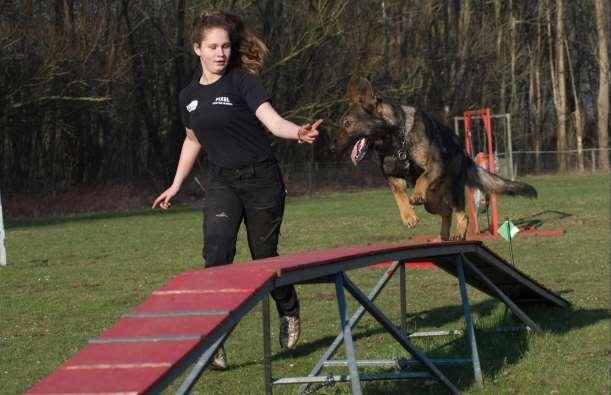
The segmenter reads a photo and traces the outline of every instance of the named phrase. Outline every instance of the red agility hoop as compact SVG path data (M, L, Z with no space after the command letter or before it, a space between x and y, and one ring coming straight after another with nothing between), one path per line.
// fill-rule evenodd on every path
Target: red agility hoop
M484 155L487 157L487 170L492 173L496 173L494 157L491 115L490 107L476 110L464 111L463 117L465 136L465 148L468 155L475 160L471 139L472 117L478 117L482 119L486 135L487 142ZM467 201L469 220L469 225L468 232L472 235L478 235L480 234L475 205L473 188L467 186ZM496 236L499 224L496 194L491 194L489 200L489 208L490 212L489 225L489 231L492 236Z

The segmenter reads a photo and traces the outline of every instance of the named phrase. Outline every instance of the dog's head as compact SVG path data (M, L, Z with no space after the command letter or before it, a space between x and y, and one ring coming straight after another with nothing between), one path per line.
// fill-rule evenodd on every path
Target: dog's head
M347 96L350 102L350 106L340 119L340 128L335 134L333 141L334 148L341 148L345 147L349 144L353 144L351 155L351 159L355 165L364 158L368 150L377 139L381 138L384 133L390 128L394 127L396 123L394 119L392 106L376 96L370 83L367 79L361 78L352 78L348 84L347 91Z

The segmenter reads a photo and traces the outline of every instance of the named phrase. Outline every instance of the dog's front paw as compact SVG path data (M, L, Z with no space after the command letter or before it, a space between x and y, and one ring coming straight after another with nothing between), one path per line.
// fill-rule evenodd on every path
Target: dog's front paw
M466 240L466 235L462 234L452 234L449 240L454 241L462 241Z
M414 228L417 224L419 221L418 217L415 215L410 215L412 216L405 215L407 216L402 216L402 220L403 224L409 228Z
M420 205L426 203L426 200L424 196L420 194L416 194L418 195L413 195L409 197L409 201L411 205Z

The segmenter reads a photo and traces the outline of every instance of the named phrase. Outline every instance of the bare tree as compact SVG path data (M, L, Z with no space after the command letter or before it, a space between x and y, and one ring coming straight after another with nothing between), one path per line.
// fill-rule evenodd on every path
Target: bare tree
M604 0L594 0L595 7L598 43L599 75L599 88L597 104L597 124L599 155L599 165L602 170L609 171L609 156L607 151L609 134L609 92L610 76L607 38L609 34L608 21L608 2Z
M500 113L506 113L506 102L505 97L506 83L505 74L502 69L502 64L498 61L502 58L503 40L505 29L503 21L502 6L503 2L500 0L494 0L495 19L494 17L496 28L496 47L497 71L498 69L497 75L499 79L499 107L498 109Z
M516 70L517 56L517 25L518 21L514 14L513 5L513 1L509 0L508 4L509 10L510 43L510 59L511 81L511 85L510 112L513 114L517 114L518 102Z
M551 6L547 10L548 14L547 22L550 41L549 47L550 51L550 68L553 91L553 95L557 121L556 132L556 150L558 151L559 169L562 173L567 170L567 159L565 153L567 146L567 135L566 131L567 111L566 84L564 50L563 44L566 39L564 17L564 0L556 0L555 19L555 35L552 34L552 27Z
M571 116L571 126L575 133L575 145L577 153L577 168L579 172L584 172L584 166L583 143L586 123L585 118L585 113L582 102L578 94L576 85L577 85L576 79L572 64L571 55L568 47L568 43L565 41L566 46L567 62L569 67L569 71L571 84L571 90L576 108Z
M535 21L535 39L529 48L529 113L532 150L536 152L534 167L536 171L540 171L542 166L541 161L541 156L539 153L543 145L543 125L545 117L545 108L546 104L544 101L542 85L542 76L544 49L544 30L538 20L542 19L544 14L544 4L542 1L537 7L537 17Z

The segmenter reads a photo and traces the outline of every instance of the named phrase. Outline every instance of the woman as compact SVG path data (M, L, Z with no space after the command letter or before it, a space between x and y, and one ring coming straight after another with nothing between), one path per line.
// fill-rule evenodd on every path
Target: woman
M297 140L301 143L313 143L319 134L317 129L323 120L299 126L281 117L271 105L269 96L262 85L254 75L260 71L267 48L255 35L245 28L239 17L226 12L203 12L195 19L191 39L195 54L199 57L202 69L201 77L180 91L179 101L186 133L173 184L155 199L152 207L168 208L191 169L202 146L206 150L209 166L209 182L204 209L203 237L204 241L203 256L206 267L228 264L234 260L237 234L242 220L246 226L249 248L253 259L276 256L278 239L284 210L285 189L277 162L273 156L268 135L262 125L277 137ZM282 347L292 349L296 345L300 330L298 297L292 285L272 291L280 319L280 342ZM215 368L226 368L225 350L220 346L212 363Z

